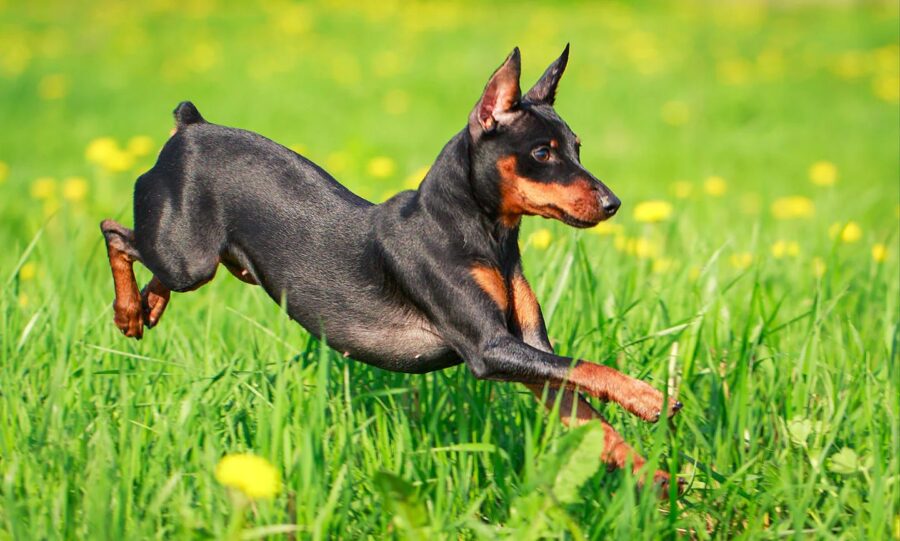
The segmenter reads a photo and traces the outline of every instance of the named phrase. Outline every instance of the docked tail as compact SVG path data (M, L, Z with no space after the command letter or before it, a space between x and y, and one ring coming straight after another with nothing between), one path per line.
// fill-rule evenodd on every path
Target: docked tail
M192 124L206 122L192 102L188 101L184 101L179 103L173 112L176 122L176 129L179 129L184 126Z

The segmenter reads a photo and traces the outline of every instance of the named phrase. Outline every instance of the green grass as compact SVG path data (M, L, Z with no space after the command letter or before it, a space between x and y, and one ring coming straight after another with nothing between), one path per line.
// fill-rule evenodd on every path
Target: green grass
M227 492L213 477L214 466L226 452L252 451L275 463L285 482L282 494L247 513L248 534L262 536L267 526L294 525L299 538L784 538L900 539L900 367L898 363L898 234L900 110L898 106L898 9L896 3L752 8L747 3L595 4L407 5L375 3L363 11L341 2L297 6L275 1L255 10L238 3L189 0L182 2L0 2L0 163L0 282L0 539L222 538L233 510ZM296 144L361 195L380 200L410 184L406 176L428 164L464 121L487 77L515 44L521 46L527 87L570 40L573 54L559 93L558 110L584 141L583 162L625 201L612 235L578 231L534 218L525 220L522 237L526 272L535 288L559 353L605 362L663 389L671 377L685 406L673 425L647 425L611 405L602 408L612 423L651 461L688 479L690 490L674 502L636 492L633 476L597 468L592 433L567 431L516 385L475 381L463 367L423 376L391 374L342 358L290 322L262 292L226 275L190 295L175 295L163 322L140 342L124 340L111 322L112 285L97 223L108 216L130 223L131 185L153 156L140 157L126 171L112 172L85 160L85 148L95 138L149 135L158 149L172 124L170 112L178 101L191 98L210 121L256 130L284 144ZM780 221L769 210L776 198L806 196L816 207L812 217ZM661 224L636 223L631 214L638 201L669 200L675 212ZM824 160L836 165L837 184L823 188L808 181L810 164ZM828 235L831 224L852 221L861 229L855 243ZM728 191L718 198L703 192L704 180L714 174L724 178ZM770 249L775 241L797 242L799 254L777 258ZM385 176L373 176L368 164L379 155L390 159ZM691 196L675 198L672 182L691 181ZM886 261L872 259L874 244L886 245Z

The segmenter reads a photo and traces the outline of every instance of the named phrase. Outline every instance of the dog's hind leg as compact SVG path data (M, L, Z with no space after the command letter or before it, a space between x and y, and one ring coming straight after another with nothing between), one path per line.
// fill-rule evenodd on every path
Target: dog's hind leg
M135 261L140 261L140 255L134 244L134 235L133 231L112 220L107 219L100 223L101 230L105 238L107 251L115 288L114 312L114 322L124 335L138 339L142 338L144 321L141 299L133 271L133 265Z
M148 328L152 328L157 324L163 313L170 299L170 290L154 275L148 284L142 289L141 294L142 313L144 323Z

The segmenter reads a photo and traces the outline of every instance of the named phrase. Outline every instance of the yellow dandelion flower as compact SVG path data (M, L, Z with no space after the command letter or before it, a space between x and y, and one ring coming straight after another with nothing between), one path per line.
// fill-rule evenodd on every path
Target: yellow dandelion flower
M9 172L9 167L7 163L0 161L0 184L4 183L7 180Z
M681 101L675 100L671 100L663 104L660 111L660 116L665 123L672 126L680 126L686 124L690 119L690 110L687 104Z
M63 182L62 191L62 195L64 199L74 202L82 201L85 197L88 191L88 182L82 177L68 177Z
M142 157L151 153L154 147L154 143L151 137L144 135L139 135L130 138L126 145L126 150L135 157Z
M33 262L28 262L23 264L19 270L18 276L21 281L27 281L32 280L36 275L37 271L37 267Z
M629 253L641 259L647 259L656 257L659 251L657 246L647 238L643 237L639 237L630 240L626 250Z
M530 245L540 250L546 250L552 242L552 234L547 228L541 228L530 234L527 241Z
M88 161L92 163L100 164L105 160L107 156L119 150L116 141L110 137L100 137L91 141L88 145L85 152L85 156Z
M881 243L877 243L872 246L871 252L872 258L875 262L880 263L884 262L887 258L888 251L886 246Z
M110 137L100 137L90 142L86 150L85 155L88 161L96 164L112 172L123 172L128 170L134 165L134 157L128 152L120 148L114 139Z
M814 184L821 186L830 186L836 183L838 176L838 171L836 166L832 163L828 161L818 161L811 165L808 172L810 181Z
M367 165L367 171L370 176L377 178L387 178L394 174L396 167L395 163L391 158L384 156L379 156L370 160Z
M894 75L881 75L872 80L872 92L880 99L889 103L900 103L900 76Z
M430 169L430 166L424 166L417 169L408 175L404 181L404 187L408 189L417 189L422 181L425 177Z
M651 223L663 221L669 219L673 211L673 207L671 203L663 200L651 200L638 203L635 207L633 213L634 219L639 222Z
M622 252L627 252L628 247L630 242L631 242L629 237L623 234L616 234L614 241L614 247L617 251Z
M267 460L256 455L245 453L241 454L229 454L221 459L215 468L215 478L222 485L238 490L251 499L267 499L273 497L281 491L281 482L279 474L275 467Z
M784 220L800 218L808 218L814 215L815 211L815 207L812 200L803 196L787 196L776 199L772 204L770 209L774 217L779 220Z
M821 278L825 274L827 267L823 259L819 257L814 257L811 262L813 273L817 278Z
M723 177L714 175L706 178L704 185L704 189L706 193L714 197L719 197L725 194L727 190L727 183Z
M742 270L748 268L752 264L753 260L753 255L748 252L743 252L739 253L730 255L730 262L732 266L737 269Z
M671 191L674 196L679 199L685 199L690 197L693 191L693 185L690 181L674 181L671 186Z
M606 236L616 234L620 234L624 231L624 227L620 224L616 223L612 223L608 221L604 221L599 223L588 231L601 236Z
M786 257L796 257L800 252L800 247L798 242L794 241L789 241L779 240L771 245L771 253L777 260Z
M49 199L56 194L57 182L53 177L39 177L32 182L30 188L30 194L34 199L43 200Z
M654 259L652 264L651 271L657 274L663 274L668 272L674 268L674 262L672 259L664 257Z
M833 239L838 239L844 243L854 243L861 239L862 235L862 230L858 223L854 221L850 221L845 223L834 223L829 229L829 236Z
M60 74L52 74L42 77L38 84L38 95L44 100L56 100L65 97L68 92L69 83L67 76Z

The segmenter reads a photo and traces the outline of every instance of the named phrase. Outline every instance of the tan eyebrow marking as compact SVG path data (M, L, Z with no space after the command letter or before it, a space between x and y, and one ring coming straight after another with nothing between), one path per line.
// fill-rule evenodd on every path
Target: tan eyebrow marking
M557 140L556 139L552 139L551 138L550 143L551 148L556 149L557 149L559 145Z

